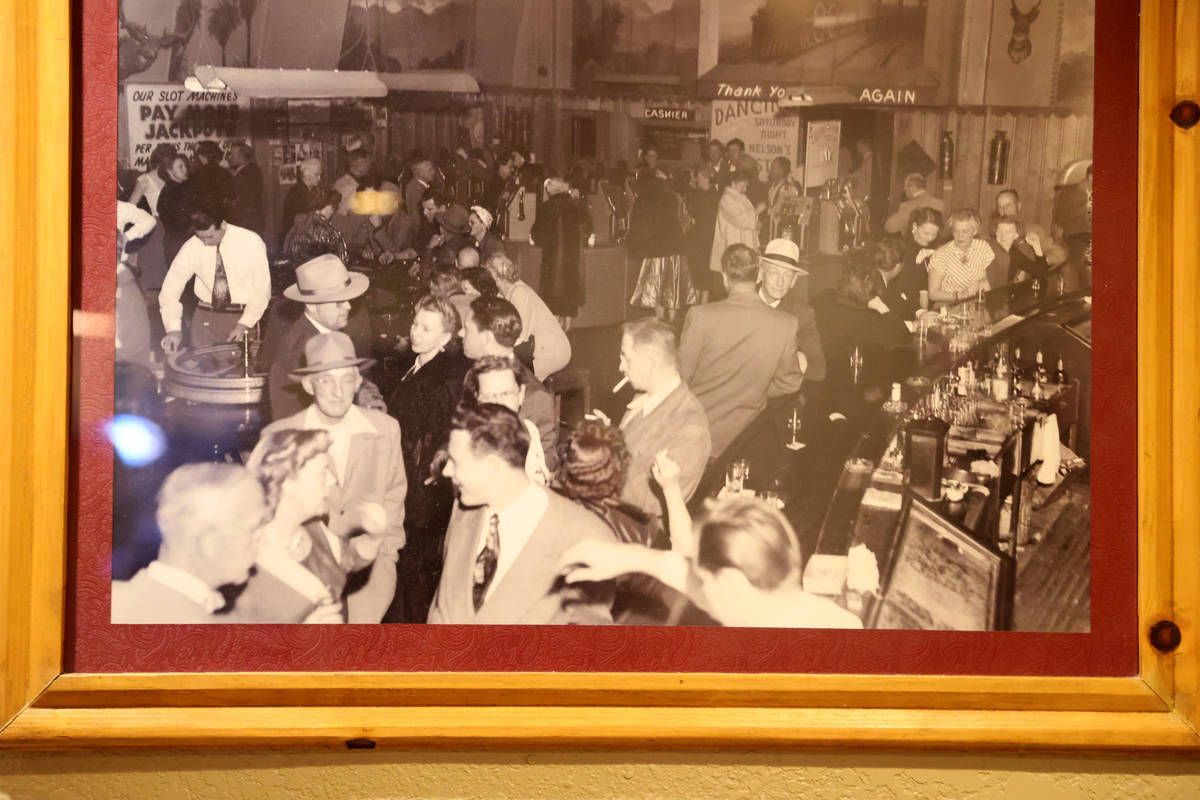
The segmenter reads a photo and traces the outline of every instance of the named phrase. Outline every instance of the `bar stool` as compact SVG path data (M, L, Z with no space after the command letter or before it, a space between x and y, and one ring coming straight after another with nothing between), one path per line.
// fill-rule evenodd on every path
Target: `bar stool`
M554 396L555 414L560 426L572 427L579 422L591 407L590 388L590 370L578 369L568 367L551 374L544 382L547 388ZM569 419L564 419L563 413L564 397L569 404L571 413Z

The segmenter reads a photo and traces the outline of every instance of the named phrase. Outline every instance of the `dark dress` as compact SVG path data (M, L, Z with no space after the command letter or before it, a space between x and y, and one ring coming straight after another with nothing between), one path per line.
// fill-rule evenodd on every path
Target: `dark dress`
M686 196L686 209L692 220L692 224L686 235L686 252L693 283L700 288L707 287L711 281L709 265L720 197L719 191L715 189L705 190L693 189Z
M176 182L169 180L159 195L158 206L159 219L163 229L163 249L165 264L169 267L182 246L193 234L190 219L191 212L195 210L195 195L190 181Z
M440 579L442 563L442 544L454 501L451 483L439 474L428 486L425 480L431 476L436 455L446 444L452 414L461 397L463 380L470 365L459 349L457 341L453 341L416 372L400 381L388 402L388 411L400 424L402 453L409 484L405 500L406 545L400 550L397 564L398 578L396 596L384 618L384 622L424 622ZM406 374L416 360L411 350L400 357L397 368Z
M253 163L249 163L232 176L233 195L226 218L230 223L253 231L262 236L265 224L263 190L263 176L259 167Z
M534 242L541 250L541 278L538 292L553 313L560 316L575 317L585 300L583 249L592 231L592 221L585 205L571 197L567 192L552 196L540 206L531 234Z
M627 245L629 256L642 262L630 305L652 308L657 306L675 310L694 303L696 298L683 256L685 246L681 220L681 202L679 196L667 186L666 181L656 179L643 184L643 189L634 205Z

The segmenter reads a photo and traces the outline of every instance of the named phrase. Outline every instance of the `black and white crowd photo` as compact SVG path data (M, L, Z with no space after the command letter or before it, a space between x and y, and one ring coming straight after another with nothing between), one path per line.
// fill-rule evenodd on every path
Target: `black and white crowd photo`
M120 0L114 406L105 433L114 450L111 621L116 624L574 624L1089 632L1091 619L1092 191L1094 0Z

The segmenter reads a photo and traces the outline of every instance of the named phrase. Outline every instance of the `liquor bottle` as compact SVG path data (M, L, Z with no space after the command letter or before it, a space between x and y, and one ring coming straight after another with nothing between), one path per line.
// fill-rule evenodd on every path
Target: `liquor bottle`
M1069 382L1069 377L1065 370L1062 355L1060 354L1057 360L1057 364L1055 374L1055 383L1064 388Z
M1006 402L1010 396L1010 369L1003 348L998 351L991 382L993 400L1000 402Z
M1022 394L1022 388L1021 383L1024 377L1024 369L1021 357L1021 350L1019 345L1014 348L1012 362L1010 366L1010 383L1011 389L1010 396L1015 398Z
M1039 348L1036 353L1034 379L1035 383L1043 387L1048 381L1048 372L1044 363L1043 352Z

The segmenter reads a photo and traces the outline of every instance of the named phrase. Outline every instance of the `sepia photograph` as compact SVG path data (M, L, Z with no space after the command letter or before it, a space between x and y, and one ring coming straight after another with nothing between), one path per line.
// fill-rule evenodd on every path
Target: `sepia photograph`
M1089 633L1092 623L1092 285L1092 250L1095 0L120 0L118 18L114 405L104 433L112 448L111 624L118 625L614 625Z

